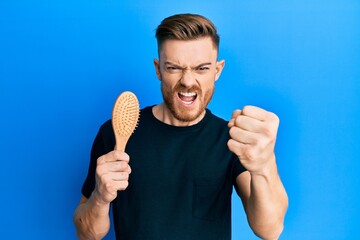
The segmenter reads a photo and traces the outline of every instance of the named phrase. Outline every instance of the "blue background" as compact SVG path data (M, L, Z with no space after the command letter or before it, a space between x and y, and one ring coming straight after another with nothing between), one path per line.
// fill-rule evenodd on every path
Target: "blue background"
M154 30L163 18L175 13L190 12L204 14L217 25L221 37L220 58L227 60L221 79L216 84L215 96L209 107L222 118L229 119L233 110L251 104L277 113L281 119L276 150L279 170L289 196L290 203L281 239L360 239L359 226L359 160L360 46L360 1L351 0L229 1L185 1L56 0L52 1L0 0L0 158L1 210L0 235L4 239L75 239L72 215L81 197L80 189L87 172L91 144L100 125L110 117L113 102L121 91L130 90L137 94L142 107L161 102L160 86L155 74L152 62L157 53ZM239 198L233 197L233 239L257 239L249 229ZM110 233L106 239L114 236Z

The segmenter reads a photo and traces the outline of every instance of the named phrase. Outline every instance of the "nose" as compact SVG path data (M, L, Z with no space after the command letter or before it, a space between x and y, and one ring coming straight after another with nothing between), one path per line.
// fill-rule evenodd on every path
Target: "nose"
M186 87L190 87L194 85L196 83L196 79L191 69L184 69L183 72L182 77L180 81L181 84Z

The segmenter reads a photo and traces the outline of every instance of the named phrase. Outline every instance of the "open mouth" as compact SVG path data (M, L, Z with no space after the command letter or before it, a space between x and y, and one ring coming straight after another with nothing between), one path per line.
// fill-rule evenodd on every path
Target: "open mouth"
M193 92L179 92L178 95L179 99L186 105L190 105L195 101L197 97L197 93Z

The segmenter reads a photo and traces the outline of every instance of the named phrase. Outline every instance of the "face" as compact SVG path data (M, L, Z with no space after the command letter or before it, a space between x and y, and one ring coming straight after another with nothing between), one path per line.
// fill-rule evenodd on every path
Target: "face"
M210 37L207 37L198 39L186 41L178 40L168 40L164 42L160 51L160 60L155 59L154 62L158 78L161 82L161 88L165 105L165 110L164 112L173 124L180 125L195 123L201 120L205 113L206 108L211 99L214 92L214 83L219 77L224 66L224 60L217 62L217 50Z

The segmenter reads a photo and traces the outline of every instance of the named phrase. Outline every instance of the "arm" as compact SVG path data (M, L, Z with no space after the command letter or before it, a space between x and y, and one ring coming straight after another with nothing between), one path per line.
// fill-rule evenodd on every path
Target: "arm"
M74 215L74 223L77 231L77 235L79 239L102 239L106 235L109 230L110 226L109 212L110 204L104 204L100 202L93 193L89 200L85 197L83 195L77 208Z
M129 157L126 153L118 151L113 151L98 158L97 163L95 180L96 179L95 189L89 199L83 196L76 210L73 218L79 239L93 239L95 240L103 238L109 230L110 226L109 211L111 202L116 198L118 190L125 190L128 185L128 178L131 171L129 164Z
M278 174L274 151L277 130L279 121L276 115L259 108L253 107L245 107L242 111L238 110L234 112L233 116L229 123L231 138L228 143L229 149L235 153L244 167L248 170L237 177L236 182L237 191L242 200L249 224L255 234L264 239L277 239L283 230L283 224L286 211L288 204L288 199L285 190Z
M245 210L249 224L255 234L264 239L277 239L280 235L283 229L283 223L288 203L286 192L277 173L274 169L263 175L251 175L251 173L247 171L239 175L236 180L237 190L238 195L241 197Z

